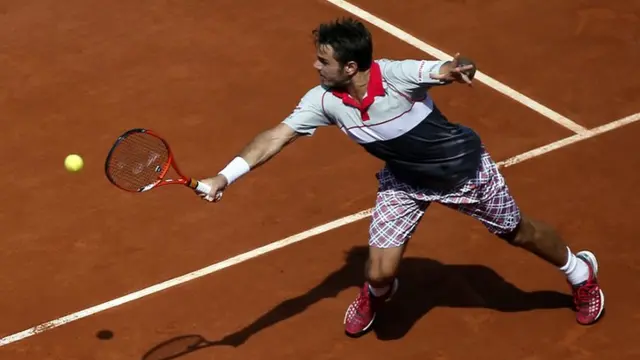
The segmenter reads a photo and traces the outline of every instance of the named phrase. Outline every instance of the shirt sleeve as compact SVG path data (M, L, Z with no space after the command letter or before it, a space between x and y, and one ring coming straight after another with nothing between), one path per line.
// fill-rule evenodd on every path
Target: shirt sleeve
M445 84L445 82L431 78L429 74L438 74L441 66L447 61L431 60L395 60L383 59L378 61L381 67L381 70L385 78L392 83L399 83L404 85L404 87L411 88L427 87L432 86Z
M322 104L324 94L326 91L320 87L316 87L305 94L291 113L283 122L299 133L310 136L315 132L316 128L324 126L328 126L333 124L331 120L325 115Z

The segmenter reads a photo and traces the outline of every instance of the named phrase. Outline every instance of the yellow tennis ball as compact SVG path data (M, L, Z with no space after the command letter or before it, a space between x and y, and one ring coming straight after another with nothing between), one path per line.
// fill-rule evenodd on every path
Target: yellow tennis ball
M76 172L82 169L83 167L83 158L76 154L69 154L65 159L64 164L66 169L71 172Z

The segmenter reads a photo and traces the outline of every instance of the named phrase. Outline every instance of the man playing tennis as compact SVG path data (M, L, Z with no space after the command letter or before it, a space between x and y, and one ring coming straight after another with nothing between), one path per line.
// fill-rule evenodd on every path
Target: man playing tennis
M370 154L384 161L385 165L376 175L379 185L369 231L369 257L366 268L366 280L356 299L347 308L344 319L346 334L353 336L364 334L373 324L377 311L397 290L396 272L407 244L429 204L434 201L476 218L492 233L511 244L529 251L563 272L572 290L577 313L577 322L585 325L595 323L604 311L604 296L597 279L598 265L595 255L586 250L574 254L551 228L522 214L495 163L485 149L478 135L470 128L449 122L436 106L428 93L429 88L455 82L469 83L475 70L471 62L463 62L457 56L450 61L372 59L372 37L361 21L342 19L320 25L313 32L317 55L314 65L319 74L321 84L309 90L289 116L276 126L257 135L217 176L202 180L212 187L211 193L197 193L206 201L218 201L224 189L252 169L263 164L297 138L312 135L317 127L335 125Z

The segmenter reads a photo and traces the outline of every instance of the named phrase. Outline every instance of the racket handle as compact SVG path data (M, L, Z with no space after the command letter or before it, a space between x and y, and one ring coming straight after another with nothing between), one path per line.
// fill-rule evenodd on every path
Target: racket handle
M197 184L195 188L196 191L203 193L209 193L212 189L210 185L201 182L197 182Z
M212 187L207 184L199 182L195 179L191 179L188 183L189 187L190 187L197 191L197 192L209 194L209 193L212 189ZM220 193L218 193L214 195L216 200L220 200L222 196L222 193L218 192ZM204 198L209 201L212 201L214 198L209 195L208 195Z

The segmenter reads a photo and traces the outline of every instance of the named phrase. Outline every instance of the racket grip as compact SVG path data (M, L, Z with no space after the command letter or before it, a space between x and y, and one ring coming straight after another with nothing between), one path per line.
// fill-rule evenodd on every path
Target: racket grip
M197 184L195 190L202 193L206 193L208 194L212 189L210 185L201 182L197 182Z

